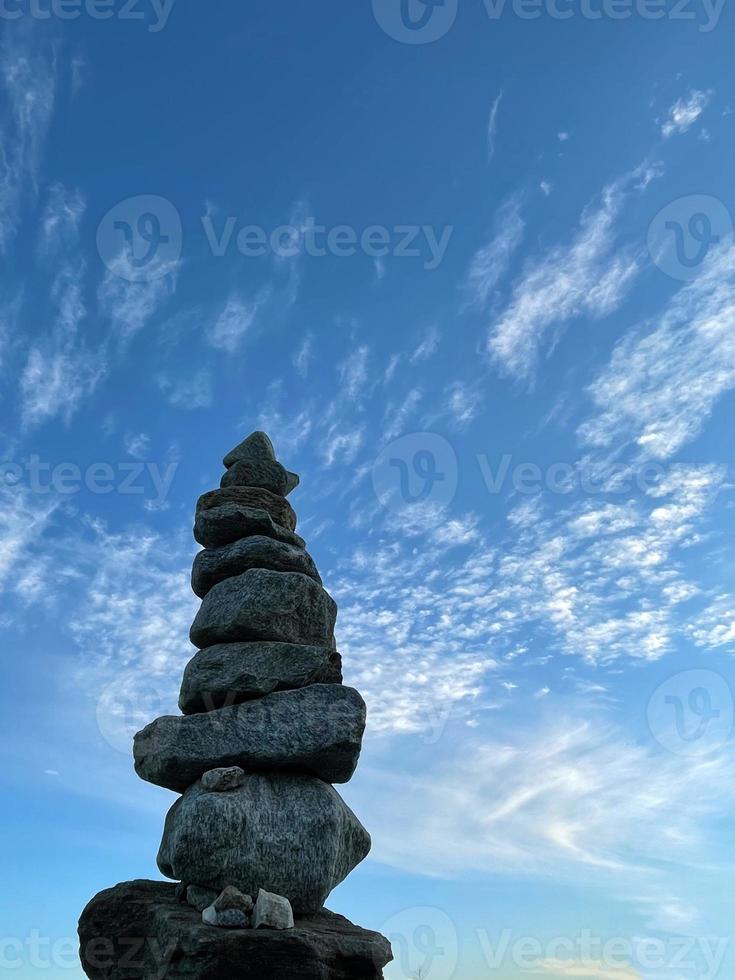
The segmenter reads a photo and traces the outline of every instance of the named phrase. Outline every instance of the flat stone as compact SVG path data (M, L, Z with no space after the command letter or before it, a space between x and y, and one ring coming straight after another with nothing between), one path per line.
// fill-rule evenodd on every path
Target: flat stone
M247 895L257 895L260 889L288 898L295 912L312 912L321 908L332 890L369 854L371 837L333 787L313 777L270 773L250 775L244 786L230 794L208 794L199 783L191 786L169 811L158 856L158 867L166 877L191 880L215 889L230 883Z
M276 460L276 455L272 442L266 433L261 431L254 431L223 458L224 467L229 468L241 460Z
M286 470L279 462L272 460L253 460L249 459L236 461L225 473L220 484L222 488L238 486L249 487L259 487L285 497L298 485L300 479L297 475Z
M334 648L334 628L337 612L336 603L322 587L308 576L298 573L277 572L257 568L218 583L206 595L190 631L191 642L197 647L203 649L217 644L261 640L279 641Z
M238 910L248 915L253 911L254 903L251 897L242 893L241 891L233 886L226 886L222 891L213 904L214 908L218 913L232 909Z
M192 590L203 599L211 589L220 582L243 573L253 568L260 568L284 572L296 572L307 575L320 584L321 579L313 559L304 549L260 535L240 539L221 548L203 550L195 556L192 573Z
M266 928L270 929L285 930L294 928L294 918L291 904L285 897L268 892L261 888L258 893L252 919L252 925L254 929Z
M202 921L206 924L220 928L245 929L250 926L250 916L238 909L230 909L222 911L218 911L213 905L202 911Z
M189 885L186 890L186 899L188 904L200 912L213 904L217 897L217 889L212 889L202 888L196 885Z
M339 653L326 647L263 641L249 643L216 645L200 651L194 656L185 669L179 700L179 707L184 714L194 714L229 706L266 695L278 690L298 689L314 684L338 684L342 682L341 658Z
M204 789L209 792L227 792L240 787L244 783L246 774L242 768L235 766L234 767L213 769L205 773L202 778L202 784Z
M89 980L239 980L383 980L383 968L392 958L389 942L381 935L356 927L344 918L327 911L307 916L296 916L293 931L214 929L202 923L200 913L176 903L173 886L162 882L139 881L120 884L97 895L83 911L79 926L81 962Z
M305 542L300 536L278 525L267 511L261 508L254 508L231 502L197 512L194 529L195 540L206 548L217 548L252 535L262 535L301 548L305 548Z
M290 504L281 496L262 488L239 486L235 486L207 492L200 497L197 504L197 513L230 503L245 507L263 510L270 514L274 522L289 531L294 532L297 521L296 515Z
M365 702L354 689L340 685L313 685L299 690L276 692L256 700L202 714L160 717L134 736L135 770L144 780L181 793L211 769L238 766L248 771L285 771L309 774L331 783L347 782L351 778L359 758L366 714ZM221 800L231 797L230 793L214 793L210 797ZM222 883L239 885L234 881Z

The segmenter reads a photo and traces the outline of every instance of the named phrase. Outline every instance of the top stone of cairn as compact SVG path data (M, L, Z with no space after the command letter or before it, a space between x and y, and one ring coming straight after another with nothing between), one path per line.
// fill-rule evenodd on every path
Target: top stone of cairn
M221 488L237 486L259 487L285 497L299 484L299 476L288 471L277 461L273 445L267 434L256 430L224 457L223 462L227 470L221 481Z

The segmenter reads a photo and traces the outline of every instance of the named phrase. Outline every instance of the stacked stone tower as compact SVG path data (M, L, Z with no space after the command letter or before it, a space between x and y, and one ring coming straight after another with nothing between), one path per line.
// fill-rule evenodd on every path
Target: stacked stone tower
M331 784L348 782L357 765L367 713L358 692L342 684L341 659L333 636L337 609L296 530L296 515L286 498L300 481L277 461L270 438L256 431L225 457L221 488L199 498L194 535L203 548L194 561L191 586L203 602L189 634L198 651L185 670L179 702L182 715L159 718L135 736L135 769L143 779L181 794L168 813L157 861L160 871L180 885L134 881L102 893L90 903L79 922L84 972L92 978L200 978L327 980L379 978L391 956L388 941L324 910L326 897L370 851L370 836ZM138 966L122 961L123 951L139 940ZM94 961L106 942L106 962Z

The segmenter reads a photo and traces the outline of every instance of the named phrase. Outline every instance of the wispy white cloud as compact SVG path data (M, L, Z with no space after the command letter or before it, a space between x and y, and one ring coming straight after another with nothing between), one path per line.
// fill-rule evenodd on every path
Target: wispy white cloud
M490 111L487 128L487 151L488 161L492 160L495 154L498 123L498 115L500 106L503 96L503 91L501 90L493 102Z
M159 375L157 380L159 388L164 394L170 404L178 408L192 410L209 407L213 401L213 380L211 372L206 368L202 368L189 377L174 377L167 374Z
M699 434L719 398L735 385L735 248L730 240L711 253L697 278L678 292L655 321L629 333L617 345L607 366L590 386L589 391L598 413L580 426L579 433L584 444L596 447L617 448L631 442L643 453L662 460L671 457Z
M340 385L340 397L352 400L358 397L363 391L368 379L368 362L370 354L369 348L365 345L360 345L353 350L344 361L338 365L338 370Z
M231 295L214 322L207 331L207 338L210 344L215 348L231 353L237 350L246 336L254 328L258 316L261 310L271 297L271 288L267 286L260 290L254 299L248 300L238 294Z
M503 202L495 215L491 240L474 255L467 276L465 286L470 302L480 307L486 307L497 285L508 270L511 258L521 243L525 229L525 223L521 215L522 195L513 195Z
M440 334L438 328L433 324L426 332L424 337L409 358L410 363L414 364L430 359L438 349L440 342Z
M633 247L618 247L616 221L629 196L646 185L656 172L645 165L604 187L599 201L582 212L579 227L568 245L555 245L543 256L529 263L514 285L511 299L491 328L488 343L488 351L501 369L518 378L529 378L533 375L541 349L557 336L569 320L585 315L593 319L603 318L617 308L629 291L640 270L640 263Z
M687 132L703 113L713 94L711 91L705 92L698 90L692 90L688 96L678 99L669 109L667 118L662 125L661 130L662 136L666 139L675 134L681 134Z
M308 332L293 357L293 363L298 373L301 377L306 378L308 374L310 362L314 359L313 344L313 336Z

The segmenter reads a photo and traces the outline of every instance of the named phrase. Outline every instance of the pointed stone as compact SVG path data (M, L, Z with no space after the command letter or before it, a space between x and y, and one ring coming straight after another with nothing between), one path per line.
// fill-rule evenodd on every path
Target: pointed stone
M239 766L247 772L280 771L302 773L333 783L348 782L354 772L360 753L366 718L365 703L356 690L345 686L320 684L293 691L277 692L256 700L206 713L186 716L165 716L155 720L134 737L135 770L142 779L177 792L183 792L211 769ZM213 793L211 797L225 799L239 792Z
M163 874L172 878L184 877L216 889L228 883L248 895L257 895L260 889L286 897L297 913L320 910L331 891L368 855L371 844L369 834L332 785L310 777L270 773L250 775L243 787L224 795L206 793L200 783L191 786L168 812L157 865Z
M190 631L191 642L201 650L215 645L253 641L277 641L334 648L334 628L337 611L336 603L320 585L306 575L292 572L278 572L256 568L235 577L229 578L214 586L205 597Z
M206 549L198 553L193 564L192 577L192 589L198 597L204 598L213 586L226 579L240 575L253 568L261 568L282 572L299 572L312 578L321 585L321 580L314 561L305 550L269 537L258 535L241 539L217 549Z
M261 431L255 431L244 440L224 457L223 464L228 469L240 460L276 460L276 454L272 443L267 434Z
M221 644L199 651L186 666L178 705L185 715L207 712L264 696L278 690L300 689L315 684L342 684L341 656L338 652L324 647L263 641L237 644Z

